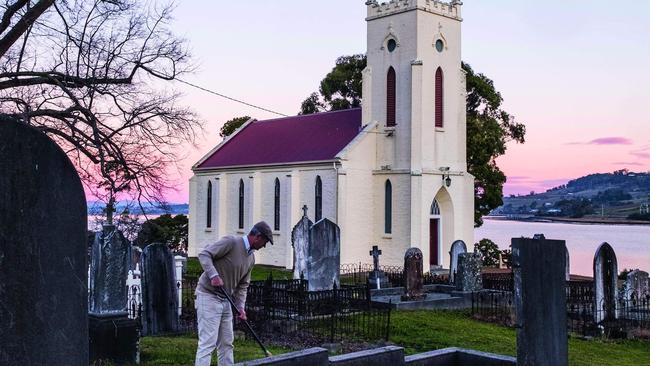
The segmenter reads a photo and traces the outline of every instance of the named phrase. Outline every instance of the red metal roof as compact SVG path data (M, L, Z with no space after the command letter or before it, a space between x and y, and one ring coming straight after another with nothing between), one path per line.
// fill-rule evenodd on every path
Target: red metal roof
M255 122L250 124L228 141L198 166L199 169L221 168L239 166L262 165L331 160L356 137L361 129L361 108L347 110L289 117Z

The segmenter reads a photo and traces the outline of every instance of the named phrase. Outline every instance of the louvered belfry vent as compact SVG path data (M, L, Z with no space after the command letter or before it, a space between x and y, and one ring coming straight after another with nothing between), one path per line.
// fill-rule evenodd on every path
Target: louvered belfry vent
M439 67L436 72L435 77L435 127L443 128L444 124L443 123L444 113L443 100L444 102L443 93L443 85L444 81L442 69Z
M396 125L396 76L394 68L390 67L388 71L387 78L387 108L386 125L390 127Z

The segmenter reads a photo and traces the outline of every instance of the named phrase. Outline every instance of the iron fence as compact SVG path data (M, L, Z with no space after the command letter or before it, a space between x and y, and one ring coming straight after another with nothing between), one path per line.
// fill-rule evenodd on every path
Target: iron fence
M597 308L592 291L589 287L593 283L578 281L567 281L567 328L569 332L583 336L598 336L603 335L608 338L629 337L650 337L650 294L639 296L633 296L629 299L620 299L608 305L603 300ZM472 314L475 318L508 326L514 326L516 319L514 304L514 293L510 291L483 290L472 294Z
M487 290L506 291L514 291L514 275L511 271L506 273L482 273L482 280L483 288Z
M340 268L340 280L341 284L366 285L371 274L374 270L374 266L371 264L357 263L359 264L343 264ZM379 270L385 274L392 287L404 287L403 272L403 267L397 266L386 266L380 265ZM428 272L423 274L423 285L429 285L442 284L446 285L449 284L449 275L439 275Z
M247 299L247 314L253 327L264 335L282 334L282 340L296 344L319 344L326 342L365 340L387 340L390 326L390 305L371 302L368 286L335 286L332 290L308 292L307 280L275 281L270 280L250 283Z

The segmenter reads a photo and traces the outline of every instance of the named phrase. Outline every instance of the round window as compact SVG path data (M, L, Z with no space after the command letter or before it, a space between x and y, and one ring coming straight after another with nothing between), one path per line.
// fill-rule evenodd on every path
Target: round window
M435 47L438 52L442 52L444 49L444 42L442 40L438 39L435 44Z
M389 52L393 52L396 49L397 45L396 41L394 39L390 39L387 43L387 47L389 51Z

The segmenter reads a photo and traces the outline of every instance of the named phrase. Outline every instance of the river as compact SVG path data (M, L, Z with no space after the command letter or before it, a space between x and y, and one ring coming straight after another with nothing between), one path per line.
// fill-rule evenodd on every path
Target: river
M601 243L608 242L615 250L618 262L619 272L625 268L640 269L650 272L650 225L621 225L577 224L534 222L497 220L486 219L482 227L475 229L475 243L484 238L492 239L501 249L507 249L510 245L511 238L524 236L529 237L541 233L548 239L556 239L565 240L570 254L571 273L588 276L593 276L593 259L596 250Z

